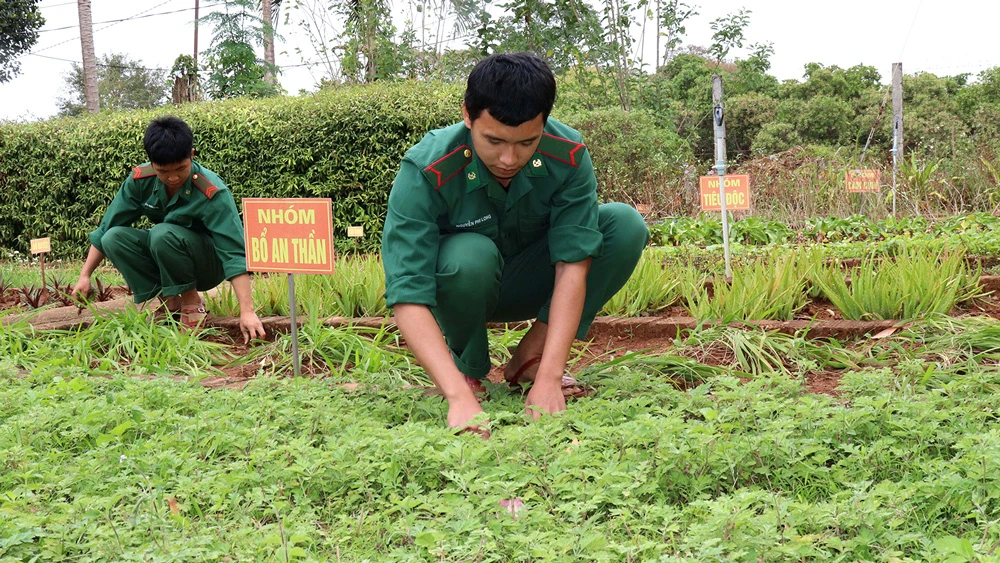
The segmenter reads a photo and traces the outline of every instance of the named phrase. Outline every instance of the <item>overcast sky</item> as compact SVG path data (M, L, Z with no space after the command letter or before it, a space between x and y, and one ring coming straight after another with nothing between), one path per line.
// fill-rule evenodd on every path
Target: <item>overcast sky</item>
M996 46L995 29L1000 17L1000 2L990 0L746 0L690 0L686 3L698 7L699 15L688 21L684 44L707 46L711 43L710 21L745 8L752 12L745 35L749 43L773 42L771 74L780 79L801 79L804 65L810 62L847 67L863 64L875 67L887 81L894 62L902 62L904 73L929 72L939 75L974 73L1000 65L1000 47ZM98 56L114 52L124 53L148 67L169 69L178 55L193 53L194 0L92 0L95 46ZM41 0L42 11L47 22L32 53L21 57L22 74L0 87L0 119L25 120L45 119L56 114L58 97L65 94L65 76L72 61L81 61L76 0ZM279 82L290 93L314 89L322 70L301 65L316 58L307 39L298 26L280 24L278 30L285 40L277 45L277 64L283 68ZM212 30L204 23L199 28L199 50L208 47ZM409 5L395 0L398 26L412 13ZM644 42L647 63L651 64L655 38L648 30ZM201 0L203 14L216 0Z

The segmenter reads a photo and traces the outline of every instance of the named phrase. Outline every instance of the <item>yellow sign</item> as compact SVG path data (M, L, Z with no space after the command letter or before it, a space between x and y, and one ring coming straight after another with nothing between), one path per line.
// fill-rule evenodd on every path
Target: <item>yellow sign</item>
M725 186L726 207L727 211L736 210L750 210L750 184L748 175L725 175ZM719 181L717 176L701 176L700 181L700 203L702 211L721 211L719 187Z
M32 254L46 253L51 251L51 246L50 237L44 237L46 238L32 239L30 242L30 250Z
M854 193L857 192L867 192L878 193L880 190L880 170L848 170L846 173L846 191Z
M636 205L636 208L639 213L645 215L651 213L651 205L647 203L641 203Z
M364 226L348 226L348 237L353 238L359 238L364 236Z
M275 272L313 274L332 274L334 270L332 219L332 204L329 198L292 199L288 198L243 198L243 206L248 270L258 272Z

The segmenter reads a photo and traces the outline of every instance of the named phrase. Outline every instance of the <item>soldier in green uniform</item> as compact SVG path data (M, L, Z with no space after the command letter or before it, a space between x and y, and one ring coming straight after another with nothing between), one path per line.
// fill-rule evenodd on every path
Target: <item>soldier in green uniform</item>
M185 121L169 116L153 120L146 129L143 144L150 162L134 168L117 193L97 228L89 234L91 246L78 281L71 292L75 295L86 295L91 289L91 274L107 256L122 274L139 304L154 298L163 299L168 310L179 313L181 323L190 329L199 326L207 315L199 293L215 287L225 279L230 280L240 305L240 326L245 339L264 337L265 331L253 307L247 270L243 226L231 192L214 172L193 161L193 134ZM155 225L150 229L138 229L131 226L144 215Z
M630 277L650 236L641 215L632 207L617 203L598 205L593 164L579 132L549 117L556 93L555 77L545 62L531 54L496 54L478 63L469 76L462 110L463 122L431 132L406 153L391 190L382 243L387 302L407 343L449 403L447 422L451 427L481 431L472 421L482 410L475 396L491 366L488 352L487 323L536 319L504 369L507 381L514 385L533 381L526 398L526 408L533 417L564 410L563 378L572 340L585 337L596 314Z

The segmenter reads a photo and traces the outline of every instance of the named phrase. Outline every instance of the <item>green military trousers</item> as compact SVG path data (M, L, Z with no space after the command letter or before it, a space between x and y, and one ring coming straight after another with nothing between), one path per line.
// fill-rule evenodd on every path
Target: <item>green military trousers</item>
M135 302L140 303L159 295L174 296L192 289L203 291L213 288L224 280L223 266L215 251L211 236L180 226L161 222L148 230L120 226L108 229L101 239L103 252L120 272L133 293Z
M550 263L548 242L546 237L505 262L494 242L486 236L475 233L460 233L443 237L440 246L436 273L437 305L431 309L444 334L457 366L467 376L482 380L491 368L488 346L487 322L510 322L534 319L547 323L550 302L555 283L555 267ZM598 228L604 236L601 256L593 258L586 282L586 295L577 339L585 337L595 316L609 299L614 296L630 277L649 239L649 232L641 215L633 207L620 203L610 203L599 206Z

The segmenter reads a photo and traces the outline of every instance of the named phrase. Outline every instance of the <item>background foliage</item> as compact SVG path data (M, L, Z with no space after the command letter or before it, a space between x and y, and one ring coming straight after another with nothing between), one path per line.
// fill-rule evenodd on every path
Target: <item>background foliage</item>
M174 107L171 112L188 121L195 133L196 159L220 175L238 199L245 197L331 197L334 202L334 231L339 251L372 251L378 249L388 193L403 154L428 131L457 121L462 90L458 84L423 82L346 87L303 97L254 100L242 99ZM32 237L52 236L54 256L81 256L86 250L86 236L96 225L130 168L147 160L140 144L145 125L163 110L103 113L93 116L0 127L0 223L0 247L25 252ZM626 185L664 181L676 175L678 154L684 154L683 143L668 130L658 129L651 117L607 108L598 112L580 112L565 116L569 124L582 128L593 153L603 162L600 173L614 198L628 199ZM366 236L357 243L345 237L348 225L364 225Z
M35 43L39 36L39 29L46 23L38 5L39 0L20 0L16 1L5 1L0 7L0 83L8 81L20 72L20 63L16 60L18 56L28 51Z
M340 51L340 72L350 71L352 78L331 80L315 94L259 100L244 99L268 93L237 88L230 93L245 98L170 108L194 126L200 160L223 177L237 196L332 197L335 203L335 230L340 237L350 224L363 225L368 236L357 244L341 244L337 250L376 250L388 190L402 154L428 130L455 122L468 65L498 46L533 50L550 60L560 83L554 116L582 131L594 157L602 199L652 204L651 219L693 215L698 209L697 179L713 164L711 76L721 74L725 85L729 172L751 175L753 211L735 214L785 220L794 229L810 218L861 213L882 217L893 210L889 119L881 118L888 93L876 68L859 65L847 69L815 63L805 66L803 80L781 82L768 74L770 45L752 44L745 58L724 59L746 43L747 12L716 20L717 45L671 53L656 70L628 69L617 50L582 42L576 55L551 50L556 35L615 27L615 6L574 14L575 3L551 6L515 0L504 7L528 18L478 20L469 5L462 25L482 31L482 46L436 54L413 49L387 50L389 30L376 43L364 43L371 9L359 4L351 20L359 25L351 56ZM0 127L0 248L25 251L30 237L54 236L57 255L80 254L85 246L84 234L94 226L128 168L145 160L139 141L143 126L155 113L143 111ZM904 77L905 153L896 180L895 207L901 214L933 216L997 211L1000 201L1000 68L978 74L942 77L924 73ZM256 42L260 30L249 5L217 23L217 42L228 37ZM877 194L846 194L843 171L860 167L882 169L882 191ZM558 12L572 30L551 31L532 18ZM226 96L212 80L216 98ZM673 13L687 8L672 2ZM684 18L670 24L680 31Z
M145 68L140 62L129 59L127 55L119 53L112 53L98 58L97 66L100 107L111 110L146 109L153 108L163 104L167 99L167 74L165 70ZM85 113L85 84L83 66L73 62L71 71L66 77L67 97L59 99L60 116L77 116Z

